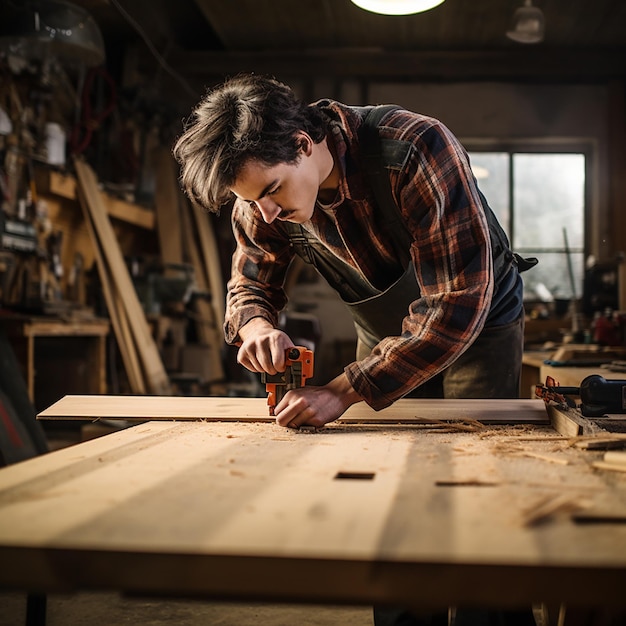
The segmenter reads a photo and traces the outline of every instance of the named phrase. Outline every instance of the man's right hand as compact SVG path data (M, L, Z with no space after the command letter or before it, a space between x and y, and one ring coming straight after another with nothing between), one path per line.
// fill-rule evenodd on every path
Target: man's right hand
M253 318L240 329L239 333L242 343L238 351L237 360L239 364L251 371L261 373L274 374L285 370L285 359L286 349L291 348L294 344L288 335L282 331L273 327L268 321L262 318Z

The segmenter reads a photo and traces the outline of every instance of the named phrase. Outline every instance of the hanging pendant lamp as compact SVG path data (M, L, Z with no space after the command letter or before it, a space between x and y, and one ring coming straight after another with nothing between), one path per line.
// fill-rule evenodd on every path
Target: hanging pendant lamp
M516 9L513 18L513 28L506 33L508 38L517 42L530 44L534 43L538 43L543 40L545 31L545 19L543 13L540 8L532 6L532 0L524 0L524 6Z
M365 10L379 14L392 15L407 15L427 11L443 3L445 0L351 0L355 5Z

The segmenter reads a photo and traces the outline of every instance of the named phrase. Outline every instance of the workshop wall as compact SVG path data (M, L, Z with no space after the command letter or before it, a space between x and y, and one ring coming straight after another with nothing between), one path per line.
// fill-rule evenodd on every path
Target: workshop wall
M79 262L84 276L93 275L93 250L75 193L52 188L34 175L42 169L64 177L71 173L73 156L84 158L94 169L103 191L114 201L124 205L111 219L119 245L131 268L135 259L159 259L160 249L154 216L155 170L153 155L160 149L168 149L194 104L188 94L137 50L137 42L125 41L118 45L112 39L107 42L107 63L83 71L72 66L29 61L20 65L6 57L0 58L0 151L3 157L3 210L35 225L37 243L31 252L36 270L47 276L57 287L41 291L58 306L67 301L92 306L86 285L78 291L70 281ZM321 68L319 77L285 79L307 100L330 97L354 104L394 102L440 119L463 141L506 139L542 140L551 136L593 144L595 160L589 248L599 259L612 257L626 247L626 230L623 226L621 188L615 183L622 162L611 123L620 117L623 130L623 83L565 84L494 82L400 82L324 77L325 68ZM290 312L315 316L320 322L318 382L335 375L352 356L356 337L348 315L333 292L307 272L291 288ZM215 229L223 291L229 272L228 266L232 245L227 214L210 221ZM172 340L180 349L181 331L168 324L156 323L155 334L168 361L178 362L178 357L172 357ZM19 302L19 294L10 294L6 283L15 251L3 250L0 255L0 304ZM232 352L224 350L227 381L239 377L239 368L232 364ZM152 225L124 219L137 211L152 215ZM208 77L198 91L198 98L217 78Z

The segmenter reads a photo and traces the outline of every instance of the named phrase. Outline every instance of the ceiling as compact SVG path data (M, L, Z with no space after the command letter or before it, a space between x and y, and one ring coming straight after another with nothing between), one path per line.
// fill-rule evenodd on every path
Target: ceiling
M545 40L539 44L521 44L510 40L504 35L511 26L514 10L523 4L523 0L448 0L428 12L406 16L383 16L363 11L347 0L72 0L87 8L100 24L107 40L107 52L113 55L121 49L119 43L138 41L137 56L145 63L155 59L144 42L148 40L170 68L191 82L204 82L240 71L257 71L282 76L303 76L371 78L384 77L451 80L516 78L523 79L603 80L623 76L626 41L626 2L622 0L534 0L533 4L543 10L546 22Z

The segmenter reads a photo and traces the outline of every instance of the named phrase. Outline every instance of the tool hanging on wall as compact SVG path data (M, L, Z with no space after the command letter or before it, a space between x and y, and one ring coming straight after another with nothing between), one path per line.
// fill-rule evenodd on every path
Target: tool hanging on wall
M115 81L103 67L98 67L90 70L86 77L81 96L80 118L72 130L69 143L74 155L82 154L92 141L93 134L115 109L117 97ZM107 100L101 104L93 104L94 90L96 79L101 79L101 83L106 86L109 92Z

